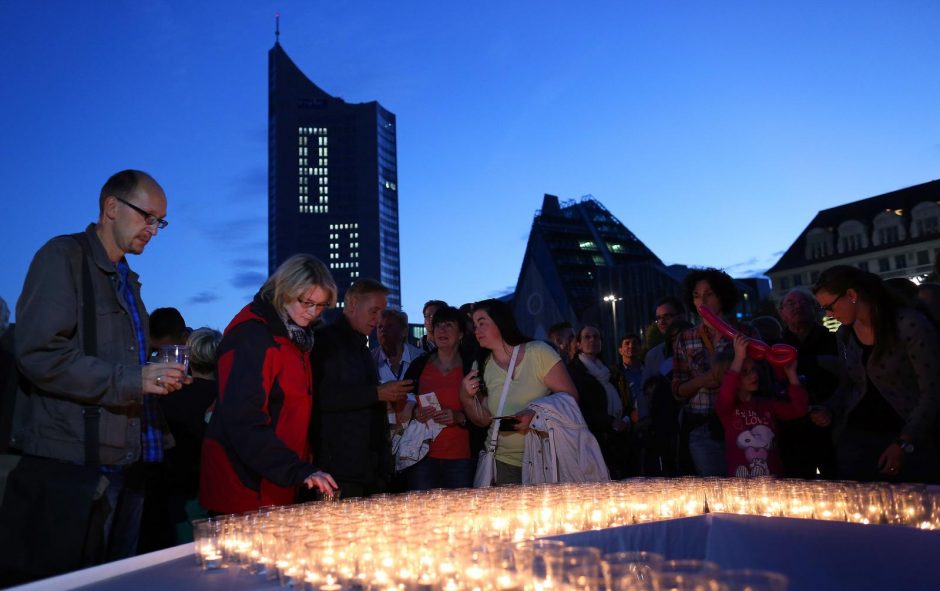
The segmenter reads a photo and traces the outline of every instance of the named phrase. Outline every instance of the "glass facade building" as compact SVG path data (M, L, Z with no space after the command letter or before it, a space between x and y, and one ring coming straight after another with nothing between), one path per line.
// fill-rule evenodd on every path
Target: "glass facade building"
M599 325L607 351L616 348L618 338L627 332L641 333L652 319L656 301L663 296L679 293L679 281L671 275L656 255L596 199L587 196L579 201L560 202L557 196L545 194L542 207L535 215L513 300L514 315L523 332L539 339L546 337L548 328L557 321L567 321L578 327L587 324ZM616 299L612 302L603 299L611 296Z
M353 104L328 94L311 81L291 60L278 42L269 52L269 272L273 271L291 255L302 252L313 254L328 264L336 281L341 301L347 287L357 279L367 277L379 280L390 289L389 305L397 308L401 305L396 124L395 115L376 102Z

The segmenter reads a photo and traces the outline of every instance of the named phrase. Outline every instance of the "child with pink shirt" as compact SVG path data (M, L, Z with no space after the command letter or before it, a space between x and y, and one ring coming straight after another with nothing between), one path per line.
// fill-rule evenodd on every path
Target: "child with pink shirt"
M747 356L748 337L738 334L734 341L735 356L729 369L725 372L716 402L716 411L724 427L726 460L730 476L751 477L772 475L783 476L783 468L775 441L777 429L777 419L790 420L806 415L808 411L808 393L798 380L795 360L783 368L789 383L788 391L789 401L753 396L760 392L760 379L757 363Z

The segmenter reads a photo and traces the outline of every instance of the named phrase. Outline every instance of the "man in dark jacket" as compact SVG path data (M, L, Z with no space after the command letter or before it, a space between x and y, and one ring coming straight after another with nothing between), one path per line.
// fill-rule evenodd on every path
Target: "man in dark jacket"
M310 433L315 463L333 476L345 497L361 497L385 491L394 468L390 448L389 431L385 402L401 402L410 390L410 381L393 381L379 385L376 366L367 346L367 337L377 326L381 313L387 306L388 289L376 280L360 279L346 291L343 312L335 322L317 331L312 356L314 388L314 410Z
M16 309L15 351L24 386L16 403L12 445L26 454L101 471L108 483L104 495L112 510L103 527L108 559L131 557L136 551L142 494L132 484L143 462L162 462L164 445L170 441L155 397L177 390L188 380L179 364L147 364L148 317L141 298L138 277L128 266L125 254L139 254L166 224L167 202L163 188L145 172L125 170L114 175L103 185L99 198L99 219L82 233L53 238L34 255Z

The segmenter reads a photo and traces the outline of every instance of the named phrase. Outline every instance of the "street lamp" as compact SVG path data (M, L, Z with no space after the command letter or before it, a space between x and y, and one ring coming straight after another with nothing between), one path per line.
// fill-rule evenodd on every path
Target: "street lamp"
M616 302L623 299L612 294L608 295L603 297L603 301L611 303L612 311L613 324L612 333L614 337L615 341L617 337L617 328L616 306Z

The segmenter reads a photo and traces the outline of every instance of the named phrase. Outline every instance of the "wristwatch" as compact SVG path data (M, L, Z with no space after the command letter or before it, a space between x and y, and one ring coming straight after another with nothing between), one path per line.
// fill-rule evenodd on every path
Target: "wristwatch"
M913 443L902 438L897 438L894 442L897 446L901 448L904 452L909 454L914 451L914 445Z

